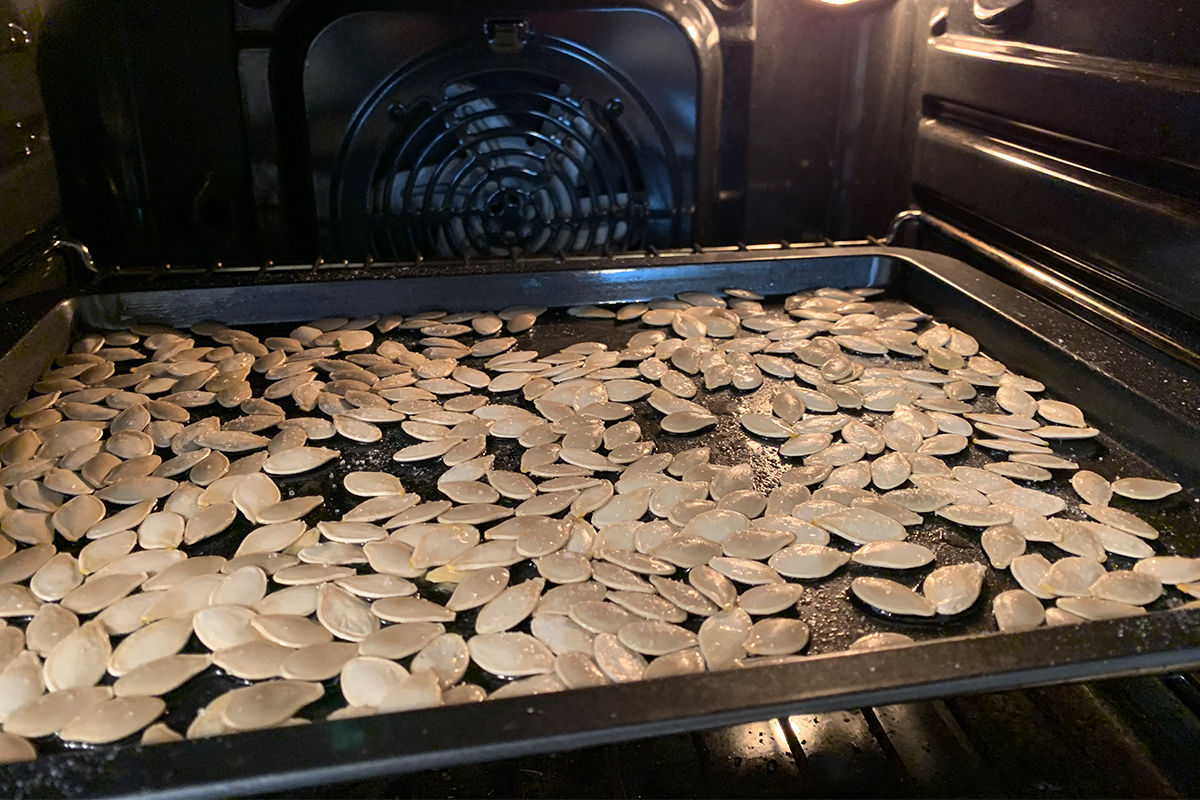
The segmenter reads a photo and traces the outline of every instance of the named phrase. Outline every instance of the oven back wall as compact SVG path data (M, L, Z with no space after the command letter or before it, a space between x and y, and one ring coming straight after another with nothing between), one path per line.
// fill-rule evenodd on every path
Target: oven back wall
M369 2L337 5L319 0L203 0L184 4L141 4L126 0L57 0L48 13L41 69L67 216L74 234L89 244L102 264L293 262L367 255L458 255L495 248L465 247L377 247L377 229L341 237L339 204L370 218L372 163L352 186L334 174L350 130L367 131L357 118L388 70L342 109L313 88L309 70L335 66L350 84L390 57L391 74L424 51L404 44L417 28L432 32L426 47L466 36L483 39L485 21L516 16L531 23L529 33L575 43L577 61L591 59L611 86L563 81L573 91L594 90L594 121L625 128L608 149L639 168L632 188L578 192L570 212L489 187L486 204L506 218L492 235L521 234L522 215L548 211L566 234L562 250L616 251L618 223L626 226L626 247L846 238L880 233L908 200L911 62L912 0L872 0L844 9L809 0L718 0L544 3L493 3L485 7ZM357 68L328 58L333 37L352 28L353 11L380 19ZM603 219L613 209L636 208L636 219ZM510 156L505 168L525 169Z
M748 119L747 184L744 242L843 240L884 235L893 216L910 204L912 142L919 111L913 100L915 29L921 20L917 2L862 0L856 5L833 6L814 0L759 0L756 17L752 105Z
M89 245L100 262L129 264L196 263L257 259L252 201L243 144L241 107L234 67L232 10L225 0L190 0L180 3L137 2L133 0L60 0L49 5L39 57L39 67L69 231Z
M712 215L709 197L697 197L698 147L711 146L717 130L701 130L702 73L722 68L712 52L698 48L676 21L657 11L630 7L499 11L492 7L453 13L424 7L349 13L335 19L315 36L304 61L304 97L321 251L329 256L351 258L472 257L673 247L687 246Z

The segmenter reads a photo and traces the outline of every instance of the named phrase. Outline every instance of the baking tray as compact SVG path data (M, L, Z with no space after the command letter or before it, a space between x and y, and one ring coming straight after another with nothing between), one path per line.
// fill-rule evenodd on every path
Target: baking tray
M1189 667L1200 664L1200 612L1170 610L1180 599L1160 600L1146 617L990 636L989 597L1011 586L1006 575L990 570L983 600L976 608L945 626L915 626L868 615L846 603L847 573L813 587L798 614L815 628L809 657L795 663L251 733L144 748L133 744L95 749L63 749L32 762L0 768L0 792L5 796L212 796L275 791L731 724L777 716ZM882 302L908 302L977 336L990 354L1046 383L1050 392L1078 403L1106 435L1062 448L1106 473L1166 474L1194 486L1200 469L1195 376L1167 360L1134 350L1110 336L950 258L917 251L863 247L561 261L177 274L147 279L113 276L92 293L58 303L0 362L5 390L22 394L45 364L82 330L123 327L134 321L162 321L183 326L208 317L253 328L329 315L495 308L523 301L558 306L589 302L618 302L736 286L775 296L814 286L875 286L887 289ZM632 327L551 312L518 345L546 351L580 339L622 344ZM757 478L769 487L782 468L774 449L759 446L724 416L720 428L703 438L718 463L754 462ZM1198 531L1195 497L1191 494L1138 507L1164 534L1159 551L1193 555ZM168 698L168 722L181 729L200 706L238 682L208 673ZM983 558L976 542L929 524L912 538L935 547L939 565ZM335 470L280 480L284 495L319 492L328 498L323 515L337 515L353 502L335 487ZM387 468L404 435L394 431L375 446L340 443L345 468ZM839 653L854 637L876 630L899 630L919 640L912 646L876 652ZM429 495L436 472L404 467L406 486ZM725 389L705 401L727 414L752 400ZM230 550L240 530L202 543L196 553ZM695 446L697 437L655 436L663 451ZM657 434L656 416L637 417L648 437ZM310 710L317 716L337 706L332 698ZM986 458L973 447L961 464ZM927 569L901 578L912 585ZM499 450L497 467L513 455Z

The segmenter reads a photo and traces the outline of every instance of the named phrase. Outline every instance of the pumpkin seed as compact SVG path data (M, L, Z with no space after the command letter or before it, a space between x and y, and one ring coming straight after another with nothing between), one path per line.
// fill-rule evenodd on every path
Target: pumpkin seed
M707 617L718 611L719 607L704 594L687 584L657 576L651 576L650 580L659 593L672 604L689 613ZM781 584L772 584L769 586L781 586Z
M1051 567L1050 562L1039 554L1034 553L1015 557L1009 566L1011 574L1024 590L1041 599L1052 599L1053 594L1040 587Z
M385 472L372 472L354 471L347 474L343 480L343 484L349 493L362 497L371 497L395 495L403 495L405 490L398 477Z
M1159 533L1154 527L1132 514L1115 508L1085 504L1080 507L1086 514L1101 523L1135 535L1148 540L1154 540L1159 537Z
M907 534L903 526L888 516L863 508L851 508L816 517L813 522L821 527L850 541L860 544L876 541L891 540L903 540Z
M1113 491L1112 487L1107 480L1094 472L1086 470L1080 470L1071 476L1070 483L1074 490L1085 503L1097 506L1106 506L1111 498Z
M1104 573L1089 586L1089 592L1092 597L1135 605L1146 605L1158 599L1162 593L1162 584L1152 575L1130 571Z
M676 623L681 623L687 620L687 613L664 598L657 595L642 591L617 590L609 593L607 599L640 617L652 620L660 620Z
M1012 513L998 506L988 506L956 504L938 508L935 513L939 516L957 524L974 527L989 527L1011 523L1013 519Z
M733 666L744 651L744 645L754 627L749 615L744 611L736 608L725 611L721 611L707 618L700 627L698 638L700 652L710 670L726 669Z
M1179 483L1143 478L1123 478L1114 482L1111 486L1112 492L1121 496L1137 500L1158 500L1179 492L1182 488Z
M47 602L60 600L82 583L84 577L75 558L68 553L59 553L51 558L33 575L29 585L30 591L39 599Z
M113 742L131 735L144 728L165 712L166 704L158 697L116 697L93 705L62 728L58 736L65 741L98 744Z
M446 631L441 623L427 622L412 622L388 626L371 634L359 643L359 654L366 656L372 656L390 659L400 659L418 652L439 636Z
M1025 590L1010 590L997 595L993 603L993 613L1000 631L1005 632L1031 630L1043 624L1046 615L1039 599Z
M1081 428L1087 427L1082 412L1075 406L1065 402L1043 399L1036 402L1036 413L1051 422L1072 427ZM1033 416L1032 412L1024 416Z
M890 541L875 541L862 546L851 556L852 560L866 566L896 569L911 569L921 567L934 561L934 553L924 546L910 542Z
M79 628L80 623L76 615L56 604L47 604L40 607L29 623L24 634L18 628L8 627L0 629L0 671L25 647L43 656L47 656L63 638Z
M286 679L306 681L324 681L339 675L350 660L358 655L358 646L352 643L336 642L326 642L307 646L294 651L285 649L285 655L279 666L279 674Z
M318 585L299 585L272 592L254 605L252 609L261 615L287 615L305 617L315 613L319 589Z
M922 590L926 598L935 605L939 614L948 615L958 614L973 605L980 593L986 569L982 564L968 563L942 567L935 570L925 579Z
M55 554L55 547L46 543L29 547L25 547L0 559L0 584L11 583L19 583L29 578L44 566Z
M444 703L441 688L436 674L431 671L422 671L403 678L395 685L391 687L378 706L379 712L391 712L439 706ZM514 323L509 322L511 328Z
M144 746L158 744L182 741L184 737L163 723L154 723L144 730L139 743Z
M4 722L5 735L38 738L56 733L78 716L100 702L110 699L113 695L113 689L106 687L83 687L53 692L44 695L37 700L26 704L12 713Z
M26 651L16 656L0 674L0 722L6 721L12 713L42 696L45 690L41 660L33 653Z
M1102 620L1141 615L1146 613L1145 609L1138 606L1112 600L1102 599L1094 597L1064 597L1056 601L1061 610L1086 620Z
M501 677L515 677L547 673L554 669L554 656L546 646L529 634L506 632L491 634L481 634L471 637L467 643L472 660L486 671Z
M864 635L856 640L849 646L848 650L870 650L900 646L912 643L912 639L906 635L889 632L883 632Z
M591 655L594 651L594 635L566 617L557 615L536 616L531 623L531 631L533 636L547 645L557 657L573 652Z
M91 614L101 611L126 596L148 578L146 573L118 574L94 575L86 580L82 585L68 593L61 601L62 606L78 614Z
M1014 559L1024 554L1026 546L1026 540L1019 530L1009 524L987 528L981 536L981 544L993 567L997 569L1006 569Z
M92 620L63 637L48 655L43 670L47 689L52 691L94 686L105 673L112 650L108 634L101 623Z
M235 730L251 730L273 726L292 716L300 709L324 695L324 689L319 683L285 680L273 680L234 690L229 693L231 697L222 714L223 722Z
M451 622L455 617L455 613L435 603L415 597L392 597L379 600L372 604L371 611L380 619L391 622Z
M294 448L277 453L268 457L262 468L266 473L276 475L292 475L310 471L318 468L341 456L340 451L324 448L306 447Z
M782 618L770 618L755 622L743 644L746 653L765 656L790 655L801 651L808 643L810 631L808 625L801 620Z
M366 603L340 587L327 583L320 586L316 613L319 621L337 638L355 642L360 642L379 628L379 619L371 613L371 609Z
M411 670L414 675L427 671L434 673L441 688L446 689L457 683L464 675L470 660L469 651L463 637L452 633L438 636L413 657L411 664ZM391 702L385 701L380 708L391 708Z
M272 525L295 521L300 519L325 502L321 495L316 496L298 497L276 503L260 510L257 515L259 523L266 525Z
M622 643L618 636L611 633L602 633L596 636L594 644L594 656L598 666L613 682L626 682L640 680L647 666L645 659Z
M202 508L186 521L183 538L185 544L194 544L221 533L233 523L237 515L237 508L232 502L218 502Z
M160 696L182 685L214 663L214 659L205 654L180 654L165 656L142 664L122 674L112 686L111 692L118 696ZM218 666L225 667L218 662Z
M752 587L740 595L737 601L738 607L752 615L759 616L777 613L795 605L803 595L803 588L794 584L782 583L771 583Z
M713 558L709 563L711 567L732 580L742 584L755 585L780 582L782 580L773 568L748 559L733 558L721 556Z
M555 660L554 672L567 688L583 688L604 685L611 682L607 675L603 673L589 653L575 652L567 652L558 656Z
M691 411L680 411L667 414L661 422L661 426L663 430L670 433L683 434L693 433L716 424L717 418L710 414Z
M191 620L198 639L210 650L222 650L258 640L259 636L257 628L252 625L252 620L258 616L253 610L240 606L213 606L200 609Z
M901 615L932 617L939 610L935 602L898 583L884 579L865 577L858 577L851 582L851 591L861 600L871 606L886 612ZM936 596L941 597L940 591Z
M1200 558L1190 558L1178 556L1156 556L1140 560L1133 567L1134 572L1152 576L1164 584L1183 584L1200 580Z

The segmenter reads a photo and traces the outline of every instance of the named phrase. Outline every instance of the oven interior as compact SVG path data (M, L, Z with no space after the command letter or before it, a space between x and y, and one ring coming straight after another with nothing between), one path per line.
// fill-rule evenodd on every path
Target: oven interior
M953 257L1095 329L1189 388L1200 358L1200 7L1166 0L857 0L685 0L456 3L304 0L200 0L180 5L114 0L2 1L6 32L0 42L0 249L1 339L7 351L63 298L147 289L233 288L386 269L399 276L470 271L483 262L517 275L556 264L641 265L663 254L679 257L840 244L896 245ZM1196 795L1200 779L1192 754L1200 743L1200 696L1195 675L1175 674L820 713L366 782L326 784L318 792L371 796L740 795ZM1154 394L1165 406L1196 414L1172 383Z

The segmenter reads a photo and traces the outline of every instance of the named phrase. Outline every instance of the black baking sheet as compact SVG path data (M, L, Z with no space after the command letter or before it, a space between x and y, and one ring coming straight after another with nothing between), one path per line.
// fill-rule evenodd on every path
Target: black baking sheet
M1177 593L1156 603L1148 617L1003 636L978 636L993 629L989 598L1015 585L1006 573L989 570L984 596L975 608L946 624L916 625L875 617L846 602L846 588L857 567L811 585L797 613L814 629L807 661L792 664L356 720L145 748L134 745L58 752L32 763L0 768L0 791L5 795L165 793L187 795L246 793L548 750L793 713L1200 664L1196 613L1166 610L1183 601ZM615 269L547 270L536 274L486 273L389 276L363 281L316 281L184 290L172 287L78 298L33 331L43 343L61 341L69 324L77 331L154 320L183 325L214 317L267 335L286 333L292 323L326 315L494 307L520 302L573 303L643 299L684 291L744 287L776 295L819 285L878 286L889 291L878 301L893 308L909 303L977 336L987 352L1047 384L1052 394L1079 404L1106 432L1099 439L1054 446L1103 474L1172 475L1187 483L1196 471L1195 429L1187 392L1172 369L955 261L927 254L875 248L860 251L813 251L801 256L730 255L715 263L624 265ZM699 437L659 434L657 415L638 402L637 422L664 452L706 444L719 464L753 463L759 488L772 489L783 469L776 447L746 436L731 414L765 404L770 392L701 391L699 399L722 415L717 429ZM390 453L411 441L395 426L374 446L337 440L343 463L314 474L277 479L285 495L322 493L328 500L311 518L335 518L356 502L339 487L348 469L395 469L409 488L431 498L439 468L393 464ZM547 353L575 341L601 341L616 349L640 325L569 317L560 310L548 312L534 329L518 336L518 347ZM1138 512L1165 532L1158 551L1194 555L1198 517L1191 492L1155 503L1136 503ZM168 696L167 724L182 731L201 705L240 682L212 670ZM932 520L909 537L935 549L937 565L984 560L976 537ZM892 651L838 654L859 635L878 630L902 631L923 644ZM229 554L245 530L235 528L194 548L195 554ZM516 444L489 442L499 468L515 466ZM341 704L335 685L326 698L303 713L316 720ZM976 447L947 461L975 466L993 458ZM903 573L898 579L915 587L932 567ZM1063 477L1047 487L1077 506ZM494 689L497 683L474 668L466 677ZM463 614L451 629L471 630L473 615Z

